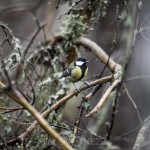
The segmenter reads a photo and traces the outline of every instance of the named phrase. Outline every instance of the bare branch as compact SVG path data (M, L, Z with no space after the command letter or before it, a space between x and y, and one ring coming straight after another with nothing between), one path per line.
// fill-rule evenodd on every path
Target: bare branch
M48 123L37 111L34 107L31 107L33 106L29 104L25 98L16 88L12 87L9 89L10 90L6 92L6 94L18 103L20 104L33 115L38 122L45 131L56 140L57 140L63 149L69 150L73 150L73 148L58 134ZM2 87L4 87L6 86L2 83L0 83L1 88Z
M94 114L98 112L98 111L103 105L110 93L117 87L120 82L121 81L115 80L112 84L106 91L103 96L100 100L98 104L84 117L89 117Z
M45 118L50 114L48 113L50 113L55 110L63 104L69 100L69 99L78 94L78 92L79 91L75 90L74 91L67 95L61 99L50 108L45 111L40 115ZM37 127L38 123L36 120L26 129L26 131L16 138L5 143L10 144L20 141L23 141L29 133L30 133ZM91 86L91 87L96 85L99 84L100 84L111 81L112 80L112 76L107 76L109 77L105 77L94 81L88 84ZM78 90L82 91L89 88L89 85L88 87L87 85L83 87ZM0 87L5 87L5 86L1 81L0 83ZM7 92L8 96L12 96L8 93ZM0 144L0 148L2 145L4 144Z
M125 84L123 84L123 86L127 95L129 99L132 103L137 113L140 123L142 123L143 122L141 116L137 107L135 103L128 90L129 89L127 89Z

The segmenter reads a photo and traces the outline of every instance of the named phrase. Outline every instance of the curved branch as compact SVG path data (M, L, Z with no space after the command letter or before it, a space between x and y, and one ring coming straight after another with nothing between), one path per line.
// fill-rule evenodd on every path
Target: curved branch
M115 66L116 68L117 63L106 54L103 49L94 42L89 39L84 37L80 37L76 42L78 44L88 48L97 56L97 58L105 64L109 63L108 64L108 66L111 71L115 71ZM109 58L109 62L107 62L108 60Z

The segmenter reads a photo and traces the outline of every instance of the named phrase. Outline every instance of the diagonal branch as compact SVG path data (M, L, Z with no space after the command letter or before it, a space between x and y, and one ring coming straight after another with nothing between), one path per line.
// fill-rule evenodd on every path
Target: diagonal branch
M133 99L126 86L124 82L123 85L123 86L127 95L129 99L133 105L135 109L140 122L141 124L143 122L140 114L136 104L135 103Z
M108 88L103 96L98 103L85 117L89 117L94 114L98 112L98 111L103 105L106 100L112 91L117 87L120 82L117 80L115 80L109 88Z
M25 98L17 89L12 86L6 91L6 94L18 103L20 104L27 110L31 113L40 125L47 133L57 141L58 141L58 142L62 148L62 149L69 150L73 150L73 149L66 141L66 140L61 137L48 123L39 113L33 106L29 104ZM0 87L4 88L6 87L1 81L0 83Z
M61 99L50 108L45 111L40 115L45 118L50 114L48 113L50 113L55 110L63 104L69 100L69 99L78 94L78 92L79 91L76 90L72 91L72 92ZM37 120L35 120L26 130L26 131L16 138L7 142L6 143L10 145L17 142L23 141L26 137L28 135L36 128L38 124ZM98 84L102 84L108 82L110 82L112 80L112 76L107 76L109 77L105 77L94 81L90 83L89 82L90 87L93 86L97 85ZM80 87L80 91L82 91L88 89L89 87L87 84L86 86L85 86L81 88ZM5 86L1 81L0 83L0 87L5 87ZM0 144L0 149L3 145L4 144ZM9 95L7 96L12 96L8 93L10 92L6 93L7 94Z

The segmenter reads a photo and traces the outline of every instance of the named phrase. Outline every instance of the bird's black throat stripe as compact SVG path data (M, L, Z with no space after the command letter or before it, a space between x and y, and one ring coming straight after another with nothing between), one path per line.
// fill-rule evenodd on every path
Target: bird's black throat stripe
M86 64L83 64L81 67L82 74L80 78L79 80L78 78L78 81L82 79L84 76L85 72L87 68Z

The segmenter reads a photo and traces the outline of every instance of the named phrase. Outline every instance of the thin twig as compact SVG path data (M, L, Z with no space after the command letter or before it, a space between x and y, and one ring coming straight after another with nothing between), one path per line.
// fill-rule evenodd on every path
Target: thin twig
M109 140L110 140L110 138L114 124L114 121L115 117L118 104L119 92L120 87L118 86L116 91L117 91L114 101L112 110L112 114L109 128L108 127L108 132L106 136L106 139Z
M11 86L11 80L5 67L5 64L3 59L2 56L1 52L3 48L2 49L3 43L2 41L2 44L0 46L1 47L0 52L0 58L2 66L3 71L5 75L8 82L9 86Z
M6 150L10 150L9 149L4 139L3 139L1 135L0 134L0 138L3 144L4 144L3 149L5 147Z
M133 105L136 111L138 118L141 124L143 122L141 116L137 107L135 103L128 90L126 87L125 83L123 83L123 86L127 95L129 99Z
M10 37L14 38L14 37L11 30L10 30L6 24L2 23L0 24L4 32L7 39L7 41L11 48L13 49L13 47L10 41L9 42L9 37ZM9 36L8 35L9 33Z
M84 101L85 103L84 96L79 107L78 108L78 112L74 125L73 135L73 139L71 141L72 144L76 143L75 142L76 137L80 123L80 121L82 114L84 110Z
M30 84L32 91L33 95L32 102L29 103L32 105L35 103L36 96L35 98L35 91L31 81L29 77L25 71L25 74Z
M24 57L25 57L28 51L36 37L41 30L46 24L45 23L41 25L36 31L32 37L29 43L24 51L23 56Z
M1 113L0 114L0 115L13 112L16 111L23 109L25 109L23 107L19 107L17 108L12 108L8 110Z

